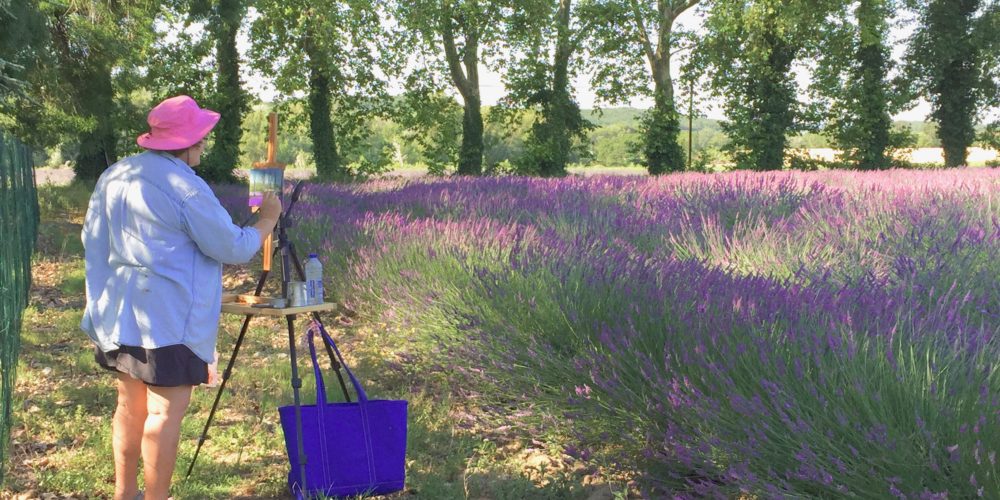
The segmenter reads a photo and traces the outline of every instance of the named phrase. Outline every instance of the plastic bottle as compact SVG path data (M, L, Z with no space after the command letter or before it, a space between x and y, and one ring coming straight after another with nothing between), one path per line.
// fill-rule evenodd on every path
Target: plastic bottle
M309 305L320 304L324 302L323 279L322 263L318 260L317 254L313 253L308 256L309 257L304 266L305 275L307 290L307 301Z

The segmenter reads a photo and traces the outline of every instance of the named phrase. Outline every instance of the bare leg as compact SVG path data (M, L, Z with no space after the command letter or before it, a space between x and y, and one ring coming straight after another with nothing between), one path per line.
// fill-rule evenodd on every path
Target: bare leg
M117 405L112 424L112 437L115 466L115 500L133 500L138 493L137 470L144 425L147 415L147 400L146 385L141 381L123 373L119 373L117 385L118 394Z
M142 454L144 466L145 500L163 500L168 498L172 475L175 467L182 419L190 401L193 386L165 387L148 386L147 405L148 415L146 419L142 441Z

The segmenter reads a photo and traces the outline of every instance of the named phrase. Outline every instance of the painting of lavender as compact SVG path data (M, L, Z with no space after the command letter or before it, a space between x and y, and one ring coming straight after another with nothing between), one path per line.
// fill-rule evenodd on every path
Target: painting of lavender
M282 193L284 170L281 168L255 168L249 170L249 187L248 206L253 207L260 206L264 193L273 193L280 198Z

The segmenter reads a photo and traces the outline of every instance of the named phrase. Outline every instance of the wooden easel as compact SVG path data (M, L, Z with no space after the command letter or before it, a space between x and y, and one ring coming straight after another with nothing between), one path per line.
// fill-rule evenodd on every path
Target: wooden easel
M286 164L276 161L278 147L277 132L277 126L278 122L277 113L271 112L268 117L268 122L267 159L263 162L256 162L251 166L256 169L265 168L276 168L285 169ZM263 270L270 271L272 263L272 252L269 250L273 248L273 234L268 234L263 241L262 262ZM253 207L252 212L259 211L259 207Z
M271 301L240 302L237 294L225 294L220 312L243 315L244 321L228 363L222 374L222 379L186 475L190 476L204 443L226 385L231 376L237 357L252 318L258 316L285 317L287 325L292 388L296 422L296 437L298 456L289 458L297 461L301 476L298 483L305 490L307 482L305 465L308 459L304 453L300 395L302 380L298 375L295 333L294 325L297 315L309 314L315 322L322 324L319 312L334 312L338 305L328 302L305 306L276 308L272 306L260 307ZM298 198L301 182L293 190L284 213L280 216L276 229L278 233L278 243L274 246L272 234L267 235L263 244L263 267L252 297L260 297L270 270L273 253L280 252L281 258L282 280L281 297L288 298L288 284L292 279L293 266L299 280L305 281L305 273L294 247L285 230L290 224L288 217ZM252 168L285 168L285 164L276 161L277 147L277 115L273 112L269 116L268 157L266 161L254 163ZM331 344L324 342L332 367L336 374L346 401L351 401Z

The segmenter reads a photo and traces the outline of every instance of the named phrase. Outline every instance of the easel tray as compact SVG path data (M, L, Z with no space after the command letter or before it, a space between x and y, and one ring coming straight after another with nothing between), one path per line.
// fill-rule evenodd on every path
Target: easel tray
M314 312L333 311L337 310L337 304L328 302L318 304L303 306L278 308L270 307L272 297L234 294L223 294L221 310L224 313L243 315L287 316Z

